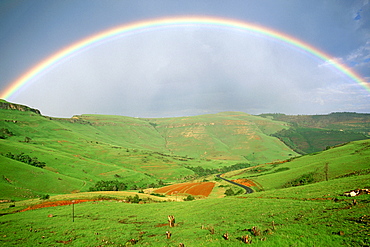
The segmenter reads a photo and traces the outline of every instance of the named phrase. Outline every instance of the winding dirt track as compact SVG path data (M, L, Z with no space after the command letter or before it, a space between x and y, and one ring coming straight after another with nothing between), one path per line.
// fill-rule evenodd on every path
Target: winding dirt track
M232 184L236 185L244 189L245 189L246 193L245 191L245 194L249 194L254 192L251 188L242 184L237 183L233 181L226 179L220 176L223 174L219 174L215 176L217 177Z

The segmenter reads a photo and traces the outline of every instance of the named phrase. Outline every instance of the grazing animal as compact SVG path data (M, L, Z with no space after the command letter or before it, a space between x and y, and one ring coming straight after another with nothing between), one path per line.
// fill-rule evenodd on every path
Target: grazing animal
M128 241L132 244L136 244L138 241L139 240L131 239Z
M242 242L245 243L251 243L251 241L249 239L249 235L244 235L246 236L242 236Z
M172 227L174 227L175 223L175 217L172 215L168 215L169 226Z
M358 189L349 191L343 193L345 196L352 197L364 194L370 194L370 190L368 189Z
M228 233L224 233L223 236L223 237L225 240L229 240L229 234Z
M261 235L261 231L255 226L253 226L252 229L251 229L254 236L258 236Z
M171 233L170 231L166 231L166 238L169 239L170 239L172 234Z
M180 242L179 247L185 247L185 246L182 242L181 244Z

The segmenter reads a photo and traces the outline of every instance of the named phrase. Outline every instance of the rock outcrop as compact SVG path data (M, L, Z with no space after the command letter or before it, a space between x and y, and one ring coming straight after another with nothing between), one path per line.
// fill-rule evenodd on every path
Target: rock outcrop
M29 111L33 112L37 114L41 115L41 112L37 109L31 108L27 106L11 103L4 100L1 100L0 103L0 109L6 109L22 111L24 112Z

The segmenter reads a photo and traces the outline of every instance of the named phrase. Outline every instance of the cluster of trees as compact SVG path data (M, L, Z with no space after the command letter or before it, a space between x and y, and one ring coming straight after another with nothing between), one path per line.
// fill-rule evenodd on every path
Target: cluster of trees
M44 162L39 161L37 157L30 157L30 156L23 153L17 154L13 154L9 152L7 153L2 155L8 158L22 162L36 167L42 168L46 166L46 163Z
M134 196L129 196L125 198L125 201L132 203L140 203L138 202L142 201L137 194Z
M122 191L127 189L127 185L124 183L120 182L117 180L112 180L108 181L100 180L102 181L98 181L94 186L89 188L89 191Z
M311 172L310 173L304 174L301 176L295 179L284 184L282 187L285 188L297 186L305 185L317 182L315 178L316 174L317 173Z
M156 183L152 183L148 184L145 186L138 186L135 184L130 187L126 184L117 180L102 180L97 182L94 186L89 188L89 191L121 191L129 189L132 190L141 190L145 188L154 188L161 187L167 185L161 180L160 179L156 185Z
M145 188L157 188L162 187L167 185L163 180L159 180L158 183L150 183L145 186L145 185L142 186L134 184L128 189L132 190L141 190Z
M200 166L194 167L189 166L185 166L185 168L192 170L196 175L201 176L205 176L218 173L225 173L230 171L237 170L250 167L251 165L248 163L239 163L232 165L219 168L208 168L204 169L204 168Z
M243 189L241 189L236 192L234 192L234 190L230 188L226 190L225 193L226 196L232 196L242 194L244 193Z

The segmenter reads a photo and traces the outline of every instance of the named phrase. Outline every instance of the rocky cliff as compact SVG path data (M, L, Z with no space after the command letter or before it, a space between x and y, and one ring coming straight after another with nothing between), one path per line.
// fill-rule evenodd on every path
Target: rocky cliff
M40 111L37 109L31 108L27 106L17 104L8 102L4 100L0 100L0 109L8 109L22 111L30 111L41 115Z

